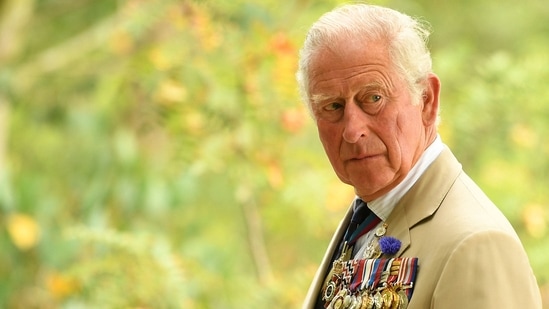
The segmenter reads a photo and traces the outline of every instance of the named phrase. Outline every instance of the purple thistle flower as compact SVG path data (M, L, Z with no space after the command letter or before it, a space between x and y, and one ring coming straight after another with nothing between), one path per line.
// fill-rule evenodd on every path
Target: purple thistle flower
M401 241L393 237L389 236L384 236L379 239L379 243L381 250L383 254L392 255L396 254L399 250L401 246Z

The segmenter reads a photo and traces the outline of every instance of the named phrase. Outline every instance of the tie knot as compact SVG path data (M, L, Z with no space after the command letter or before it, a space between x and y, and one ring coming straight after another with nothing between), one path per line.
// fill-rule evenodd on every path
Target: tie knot
M366 203L360 199L357 199L356 202L354 209L354 212L351 219L351 222L358 225L362 223L369 214L371 212Z

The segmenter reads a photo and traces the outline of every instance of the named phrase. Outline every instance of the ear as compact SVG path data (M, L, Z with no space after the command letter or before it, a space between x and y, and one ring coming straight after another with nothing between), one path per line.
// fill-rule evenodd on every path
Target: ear
M437 75L433 73L430 73L426 81L426 86L421 99L422 107L422 117L424 125L427 126L436 125L438 120L439 108L440 82L440 81Z

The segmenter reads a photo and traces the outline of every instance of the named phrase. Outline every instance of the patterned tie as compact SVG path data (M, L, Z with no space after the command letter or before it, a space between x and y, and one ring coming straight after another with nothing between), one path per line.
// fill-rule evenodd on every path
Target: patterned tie
M344 240L348 240L358 227L368 216L371 212L372 211L368 208L366 203L360 199L356 199L354 208L354 212L351 219L350 223L346 231L344 238Z

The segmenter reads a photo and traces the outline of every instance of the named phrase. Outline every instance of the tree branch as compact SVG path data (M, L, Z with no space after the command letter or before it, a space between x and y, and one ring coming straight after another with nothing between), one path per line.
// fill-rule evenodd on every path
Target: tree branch
M258 208L250 188L242 184L237 193L237 196L243 211L247 229L248 243L251 255L252 256L259 282L264 285L272 280L272 274L271 265L264 240L262 222Z

